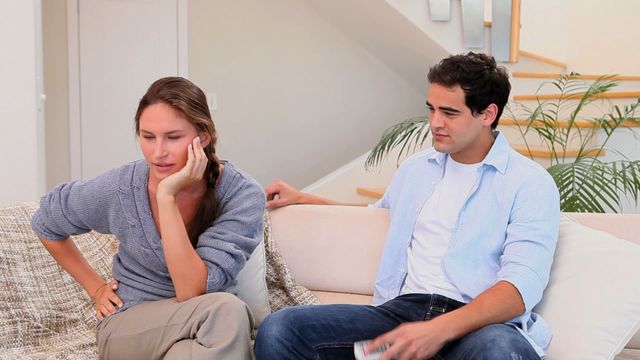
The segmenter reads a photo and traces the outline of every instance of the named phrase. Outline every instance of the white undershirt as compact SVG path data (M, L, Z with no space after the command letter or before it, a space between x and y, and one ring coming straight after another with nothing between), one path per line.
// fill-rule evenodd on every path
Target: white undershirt
M445 275L441 262L449 246L455 225L460 211L478 178L478 169L482 163L472 164L462 164L454 161L449 155L446 160L444 177L436 187L432 195L423 206L415 225L411 243L407 250L408 260L408 274L400 294L416 293L437 294L445 296L458 301L464 302L461 294Z

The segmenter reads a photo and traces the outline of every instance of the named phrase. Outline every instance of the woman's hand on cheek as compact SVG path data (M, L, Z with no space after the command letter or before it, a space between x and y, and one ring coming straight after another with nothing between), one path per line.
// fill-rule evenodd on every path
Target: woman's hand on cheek
M203 177L208 161L207 157L200 142L200 138L196 137L191 144L188 145L188 157L186 165L179 171L165 178L160 183L159 182L157 196L163 195L176 196L179 191L200 181Z

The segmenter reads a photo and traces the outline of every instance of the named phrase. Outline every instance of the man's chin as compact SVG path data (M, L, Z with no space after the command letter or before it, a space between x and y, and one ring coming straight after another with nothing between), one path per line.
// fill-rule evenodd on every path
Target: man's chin
M451 150L449 146L446 146L442 144L435 142L434 142L433 146L436 151L443 153L450 153Z

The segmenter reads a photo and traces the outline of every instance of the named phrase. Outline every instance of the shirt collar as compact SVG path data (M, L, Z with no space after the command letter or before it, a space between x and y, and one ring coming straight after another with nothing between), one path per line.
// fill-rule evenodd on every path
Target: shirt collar
M491 148L486 156L481 163L493 167L499 172L504 174L507 166L510 146L504 136L497 130L492 132L495 140ZM434 152L428 156L428 161L435 161L439 166L443 166L448 154L436 151L432 151Z

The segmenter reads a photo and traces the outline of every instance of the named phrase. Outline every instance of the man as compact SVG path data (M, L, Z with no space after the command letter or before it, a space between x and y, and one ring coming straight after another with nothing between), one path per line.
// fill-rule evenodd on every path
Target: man
M541 359L551 339L551 333L543 319L531 311L541 298L547 284L559 228L559 196L553 180L543 168L511 149L503 135L495 130L510 92L510 85L505 69L497 67L494 59L483 54L469 53L448 57L429 70L428 77L431 84L427 99L434 148L413 155L401 165L384 195L374 206L390 209L391 222L376 281L373 306L351 305L330 305L291 307L272 314L260 327L255 346L257 359L353 359L353 343L361 340L374 339L366 349L370 351L386 344L390 345L380 359L477 359L506 360ZM267 188L270 208L297 203L336 204L336 202L302 193L282 182L277 182Z

